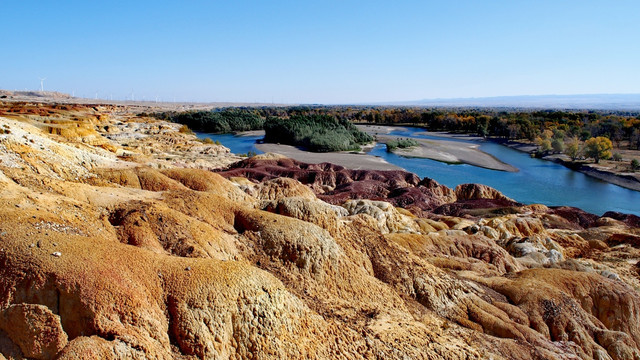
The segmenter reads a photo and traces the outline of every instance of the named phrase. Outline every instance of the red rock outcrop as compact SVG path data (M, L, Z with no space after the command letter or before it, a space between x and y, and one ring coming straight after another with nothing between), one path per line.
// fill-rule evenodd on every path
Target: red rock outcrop
M257 157L241 161L218 173L227 178L241 176L257 182L283 177L294 179L310 187L324 201L338 205L350 199L384 200L396 206L426 210L434 208L446 202L450 202L456 198L452 190L430 179L421 180L414 174L403 171L387 171L353 170L327 163L317 164L308 164L285 158L274 159L261 157Z

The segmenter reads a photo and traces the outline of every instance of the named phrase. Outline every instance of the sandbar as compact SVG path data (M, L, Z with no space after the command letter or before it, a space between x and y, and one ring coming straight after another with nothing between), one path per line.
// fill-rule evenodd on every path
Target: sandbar
M361 131L373 136L378 135L386 135L394 131L404 131L408 128L399 126L380 125L360 124L354 125Z
M495 157L478 149L479 145L471 143L467 143L458 141L438 140L411 138L419 143L419 146L403 149L397 149L393 151L395 154L407 157L425 158L448 163L462 163L484 168L495 170L511 172L515 172L520 171L515 167L500 161ZM382 143L399 138L397 136L383 135L378 135L377 140Z

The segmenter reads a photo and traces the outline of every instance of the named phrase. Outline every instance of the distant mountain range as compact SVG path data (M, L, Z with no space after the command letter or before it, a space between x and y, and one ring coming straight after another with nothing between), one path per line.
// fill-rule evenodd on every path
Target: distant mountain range
M521 108L564 109L607 110L640 111L640 94L587 94L583 95L548 95L514 96L485 97L471 98L427 99L412 101L387 103L390 105L405 105L422 106L445 107L470 107Z

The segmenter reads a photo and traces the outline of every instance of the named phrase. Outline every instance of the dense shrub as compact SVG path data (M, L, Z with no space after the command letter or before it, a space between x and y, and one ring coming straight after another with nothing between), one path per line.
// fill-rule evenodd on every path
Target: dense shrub
M159 117L188 126L191 129L198 131L213 133L224 133L262 129L264 121L254 110L240 108L238 109L228 109L208 111L193 111L177 113L168 113L160 114Z
M333 116L316 114L310 115L297 114L287 118L281 118L271 117L266 120L264 124L265 136L264 142L288 144L302 147L310 151L322 152L356 150L360 150L360 145L373 141L371 136L357 129L352 123L347 120L340 120Z
M413 139L408 138L406 139L395 139L390 141L386 143L387 151L390 152L398 148L404 149L405 148L414 147L420 145L417 141Z
M551 148L552 146L553 151L560 153L564 151L564 143L562 139L554 138L551 143Z

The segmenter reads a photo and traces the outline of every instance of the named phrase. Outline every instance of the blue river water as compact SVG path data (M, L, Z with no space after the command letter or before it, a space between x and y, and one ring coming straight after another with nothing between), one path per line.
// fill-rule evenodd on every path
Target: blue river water
M527 154L490 141L474 141L455 139L454 141L474 142L479 144L481 150L494 156L502 161L518 168L519 172L505 172L486 169L464 164L448 164L427 159L405 158L386 151L385 145L379 143L368 154L378 156L419 176L432 178L444 185L452 187L465 183L479 183L493 187L517 201L528 204L537 203L553 206L565 205L577 207L600 216L607 211L615 211L631 214L640 215L640 192L627 189L601 181L552 162L533 158ZM246 153L250 151L261 153L255 146L256 141L260 140L262 136L235 136L231 134L215 134L197 133L200 138L208 137L219 141L235 153ZM425 129L417 128L400 128L389 135L444 140L454 140L420 134Z

